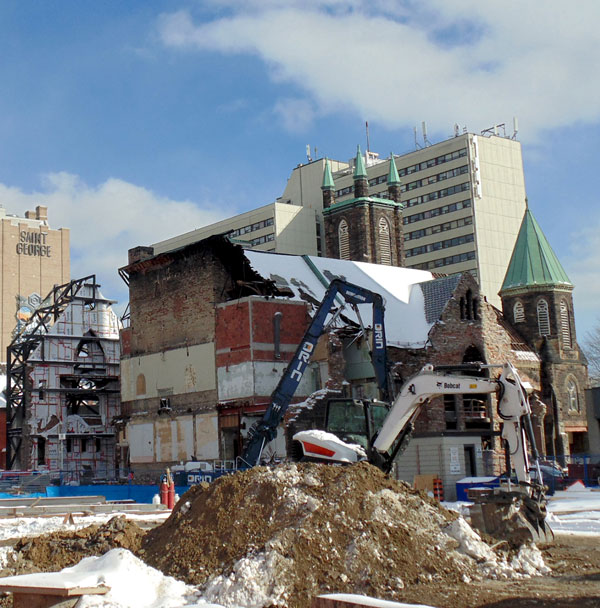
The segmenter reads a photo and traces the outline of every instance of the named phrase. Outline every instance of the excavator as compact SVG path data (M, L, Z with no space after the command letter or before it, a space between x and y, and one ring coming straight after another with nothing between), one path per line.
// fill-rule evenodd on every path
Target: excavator
M478 364L433 367L430 363L405 382L379 427L372 422L382 415L374 416L372 410L382 407L377 402L371 404L354 400L351 406L341 410L336 402L328 404L325 430L309 430L296 433L292 439L301 443L304 455L307 460L335 463L351 463L365 460L386 472L390 471L398 454L405 448L413 428L413 424L422 409L432 398L443 395L497 394L497 413L502 422L501 436L505 444L506 466L508 471L514 469L516 481L512 482L509 476L499 488L485 497L485 502L478 512L483 529L490 534L505 537L510 532L517 544L527 539L548 540L551 533L545 522L546 517L544 487L532 479L528 453L531 452L537 480L542 479L530 416L531 412L527 392L514 366L508 362L499 366ZM497 379L462 375L467 371L476 372L500 366L501 372Z
M238 467L243 468L253 467L259 463L265 445L276 437L277 430L305 373L319 338L339 317L343 309L339 304L349 304L353 309L362 326L358 304L371 304L373 312L373 335L371 358L381 395L385 399L389 398L387 359L387 348L384 324L384 303L381 295L341 279L334 279L330 283L326 293L300 343L271 396L271 402L262 419L251 427L242 454L238 459Z
M271 402L262 419L251 427L242 455L238 459L238 468L248 468L259 464L264 447L274 438L309 363L318 339L339 317L343 309L335 304L350 304L362 326L358 304L371 304L373 310L371 359L382 400L348 399L331 399L327 404L325 429L301 431L292 438L301 444L305 459L334 463L351 463L365 460L389 474L396 458L406 446L412 432L413 424L423 407L434 397L442 395L497 394L497 413L502 422L502 435L506 448L507 472L514 468L516 480L513 484L509 473L505 486L496 491L483 507L492 506L492 511L497 517L491 519L508 521L517 511L519 522L516 526L534 539L546 538L549 531L546 525L544 487L532 479L528 455L531 451L538 480L542 479L530 416L531 411L526 390L514 366L509 363L497 366L474 364L443 366L426 365L403 385L390 406L390 396L383 300L380 294L340 279L334 279L330 284L303 338L273 392ZM477 372L499 366L502 370L498 378L464 376L465 372ZM493 533L492 526L488 525L488 530Z

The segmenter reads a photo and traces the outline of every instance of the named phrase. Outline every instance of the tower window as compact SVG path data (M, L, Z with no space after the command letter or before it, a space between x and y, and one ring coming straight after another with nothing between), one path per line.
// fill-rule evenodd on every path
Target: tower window
M343 260L349 260L350 258L349 236L348 225L345 219L342 219L338 227L339 251L339 258Z
M391 241L389 222L385 218L381 217L378 224L379 240L380 263L386 265L392 265Z
M572 347L571 337L570 322L570 317L568 307L566 301L561 299L560 304L560 313L561 331L561 335L563 347L568 348Z
M521 323L525 321L525 316L523 303L521 301L517 301L514 305L513 312L514 323Z
M549 310L547 301L543 299L540 299L537 304L537 312L539 335L544 336L550 335L550 329Z

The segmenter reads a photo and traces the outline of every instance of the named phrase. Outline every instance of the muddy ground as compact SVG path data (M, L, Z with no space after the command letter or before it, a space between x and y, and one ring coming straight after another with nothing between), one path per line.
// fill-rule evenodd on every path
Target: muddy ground
M166 522L147 533L123 518L77 531L55 533L33 539L21 539L15 546L18 555L0 575L39 571L55 571L78 562L84 556L102 554L114 547L125 547L152 566L189 583L201 586L208 600L226 605L232 599L242 606L251 604L247 580L261 580L266 606L309 607L311 598L320 593L357 593L390 600L434 606L440 608L513 607L588 608L600 606L600 543L597 537L559 536L551 544L540 546L545 563L553 570L550 574L528 578L505 577L507 569L489 565L489 558L466 558L460 550L459 541L444 532L457 525L457 514L447 511L429 497L387 477L367 464L346 467L294 465L273 470L260 467L205 485L197 486L183 496ZM516 553L500 546L495 551L501 564L511 563ZM12 605L5 599L0 606Z
M442 588L437 585L421 585L417 588L408 588L402 593L403 602L429 604L441 608L600 608L600 539L596 537L570 536L556 536L553 543L540 546L546 565L552 569L552 573L545 576L513 581L487 580L468 584L446 585Z

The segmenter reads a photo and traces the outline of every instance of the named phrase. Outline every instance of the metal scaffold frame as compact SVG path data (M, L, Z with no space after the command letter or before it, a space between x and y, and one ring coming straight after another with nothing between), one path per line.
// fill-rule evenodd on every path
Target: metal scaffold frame
M79 279L73 280L68 283L54 287L45 299L41 306L36 309L29 320L16 335L7 348L6 426L7 432L7 441L6 468L10 470L20 463L22 441L28 403L27 376L27 362L31 354L39 345L44 337L68 306L75 298L84 285L91 285L95 295L97 287L95 274Z

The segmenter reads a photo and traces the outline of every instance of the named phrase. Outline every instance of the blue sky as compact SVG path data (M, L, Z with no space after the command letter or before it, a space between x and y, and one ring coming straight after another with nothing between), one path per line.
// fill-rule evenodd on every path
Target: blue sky
M66 0L51 2L4 0L0 4L0 201L10 213L20 213L41 203L49 205L50 226L71 228L73 277L96 272L108 296L125 302L128 294L115 269L126 263L127 248L160 240L274 200L281 194L292 168L304 160L307 143L321 154L345 160L352 156L357 144L365 145L364 121L369 120L371 148L383 154L407 152L414 148L413 127L426 120L431 142L451 137L455 122L473 132L518 118L530 207L574 284L579 339L599 321L600 216L595 189L600 130L600 84L596 72L600 57L597 30L600 5L592 0L578 2L576 11L555 0L492 0L348 1L292 0L120 1Z

